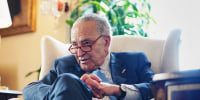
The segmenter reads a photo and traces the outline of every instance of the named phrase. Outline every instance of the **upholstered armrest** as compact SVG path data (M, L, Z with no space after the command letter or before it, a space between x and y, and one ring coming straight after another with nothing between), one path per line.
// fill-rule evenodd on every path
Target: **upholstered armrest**
M160 72L167 72L178 71L179 69L179 48L180 42L181 30L177 29L173 30L172 30L168 36L168 38L166 40L164 48L162 61L161 65Z

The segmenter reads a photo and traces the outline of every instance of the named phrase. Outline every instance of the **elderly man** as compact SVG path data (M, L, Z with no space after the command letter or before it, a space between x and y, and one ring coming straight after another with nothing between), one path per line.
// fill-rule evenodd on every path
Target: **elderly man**
M50 71L43 79L32 83L25 87L23 91L23 95L25 100L99 100L97 99L106 100L148 100L152 98L152 94L150 84L151 78L154 73L151 71L150 66L151 65L144 54L140 52L127 52L111 53L109 50L111 39L111 29L110 25L106 19L99 16L95 14L89 14L79 18L74 24L71 31L71 45L69 49L72 55L59 58L55 60L53 68Z

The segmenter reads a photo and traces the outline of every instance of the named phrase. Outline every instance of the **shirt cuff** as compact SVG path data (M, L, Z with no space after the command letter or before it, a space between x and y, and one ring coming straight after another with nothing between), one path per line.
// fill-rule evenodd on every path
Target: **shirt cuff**
M126 90L126 94L123 100L142 100L140 92L137 87L136 87L132 85L125 84Z

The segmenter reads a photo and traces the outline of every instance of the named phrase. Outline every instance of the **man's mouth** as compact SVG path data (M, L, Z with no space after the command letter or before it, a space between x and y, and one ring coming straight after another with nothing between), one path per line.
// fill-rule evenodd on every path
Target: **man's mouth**
M90 60L88 59L79 59L79 60L81 64L85 64Z

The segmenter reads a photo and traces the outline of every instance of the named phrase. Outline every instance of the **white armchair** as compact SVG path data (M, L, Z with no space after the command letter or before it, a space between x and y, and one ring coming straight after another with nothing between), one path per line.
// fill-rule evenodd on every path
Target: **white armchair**
M147 38L143 37L127 36L113 36L112 38L111 45L111 49L110 47L111 52L119 52L128 51L126 52L135 51L140 51L144 52L147 56L152 65L151 67L154 72L157 73L167 72L176 71L178 70L178 66L179 42L181 31L179 30L173 30L168 36L166 40ZM40 79L46 74L47 74L52 67L53 67L53 63L56 58L59 57L69 55L70 53L68 50L70 44L66 44L59 41L49 36L43 36L41 42L41 51L42 61L41 68Z

